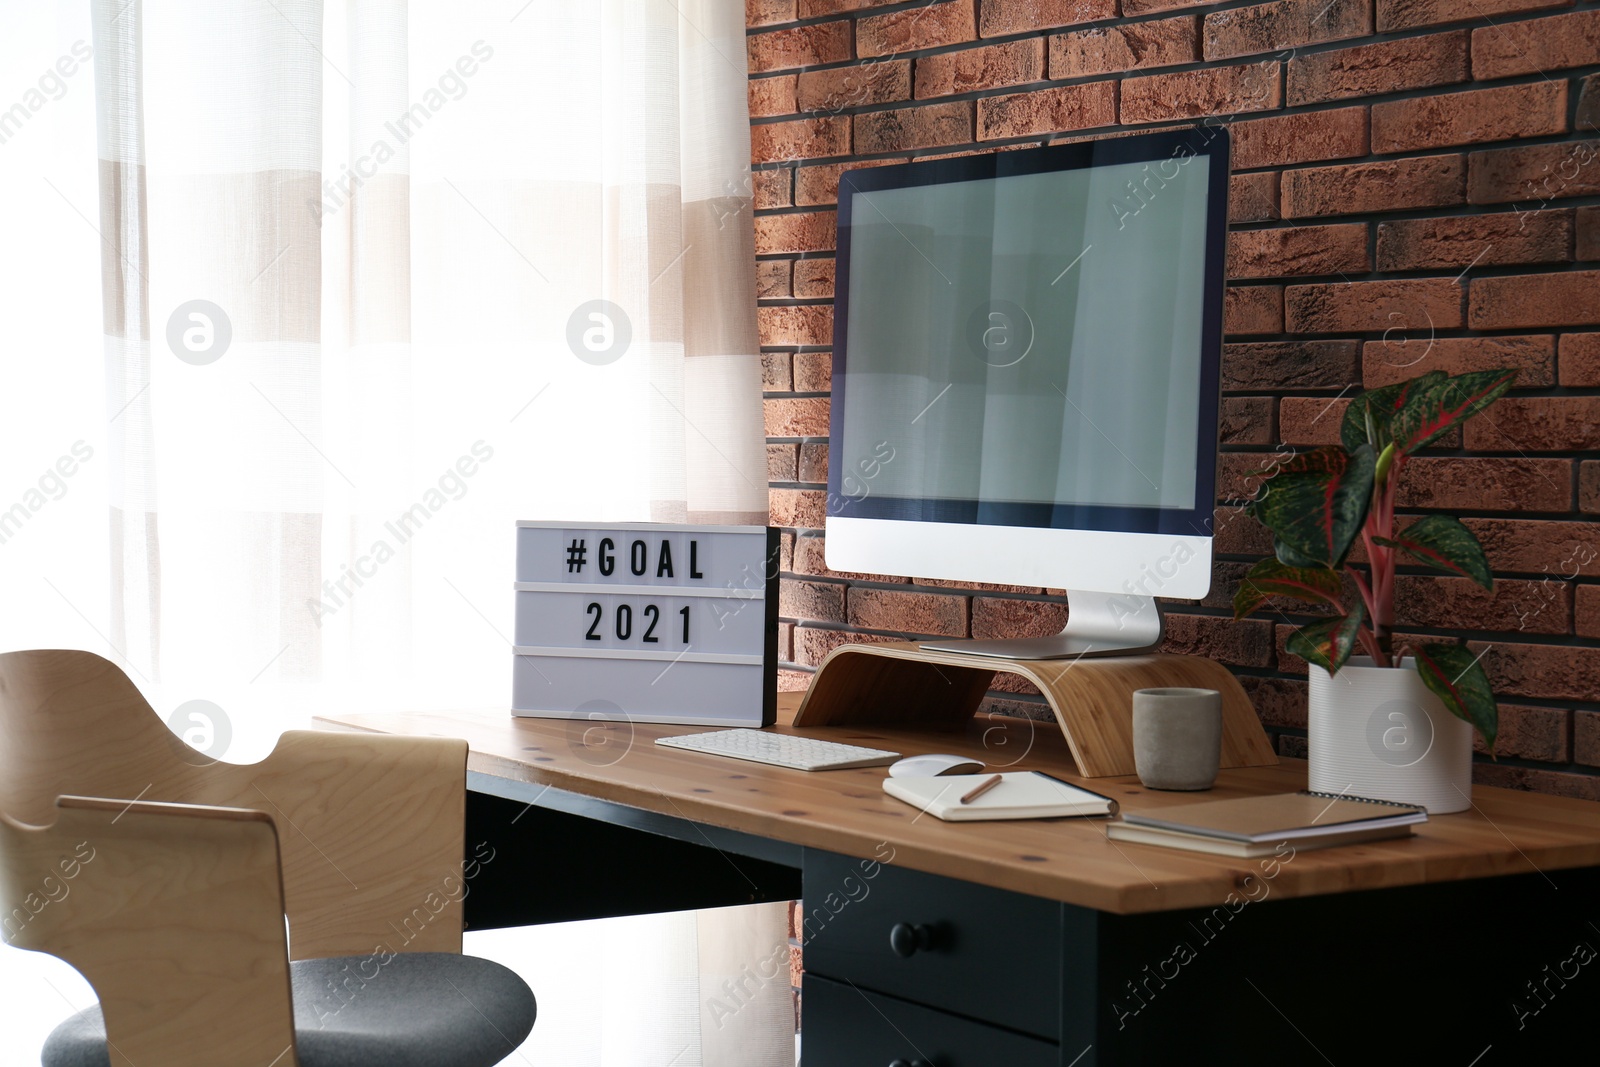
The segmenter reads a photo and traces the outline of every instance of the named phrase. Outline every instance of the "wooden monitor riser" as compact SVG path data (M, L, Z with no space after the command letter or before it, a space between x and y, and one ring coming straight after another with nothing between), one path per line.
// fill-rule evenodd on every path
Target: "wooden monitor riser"
M818 668L794 721L797 727L856 725L904 726L940 730L962 730L977 710L997 673L1015 674L1041 690L1060 725L1081 776L1105 777L1135 774L1131 705L1134 690L1161 687L1212 688L1222 693L1223 721L1221 768L1276 765L1278 759L1242 686L1224 666L1202 657L1164 654L1048 660L1013 660L926 650L909 641L874 644L845 644L834 650Z

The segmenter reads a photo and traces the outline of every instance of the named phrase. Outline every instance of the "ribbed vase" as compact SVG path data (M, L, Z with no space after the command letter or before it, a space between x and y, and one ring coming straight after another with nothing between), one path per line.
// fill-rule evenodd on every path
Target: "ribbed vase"
M1438 815L1470 808L1473 728L1447 711L1439 697L1426 687L1409 658L1396 668L1376 668L1369 657L1353 657L1333 676L1314 664L1310 669L1309 718L1309 777L1312 790L1414 804Z

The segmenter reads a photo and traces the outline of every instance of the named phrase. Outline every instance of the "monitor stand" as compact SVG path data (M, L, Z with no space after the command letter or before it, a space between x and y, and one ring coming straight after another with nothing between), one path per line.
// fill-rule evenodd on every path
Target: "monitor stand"
M1046 637L1007 639L966 639L920 643L921 649L1016 660L1043 660L1103 656L1138 655L1157 651L1162 641L1163 619L1159 605L1153 597L1068 591L1069 614L1067 624L1060 634Z

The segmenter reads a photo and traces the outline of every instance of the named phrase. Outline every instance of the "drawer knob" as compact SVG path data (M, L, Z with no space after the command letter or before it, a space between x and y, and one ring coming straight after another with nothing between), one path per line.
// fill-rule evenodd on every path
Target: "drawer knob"
M921 924L897 923L891 929L889 939L892 952L903 958L910 958L919 950L927 950L933 946L933 932L930 927Z

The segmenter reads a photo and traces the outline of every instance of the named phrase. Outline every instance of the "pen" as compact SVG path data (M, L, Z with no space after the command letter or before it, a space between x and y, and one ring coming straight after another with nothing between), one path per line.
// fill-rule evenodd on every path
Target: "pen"
M960 798L959 803L965 805L980 797L1001 782L1003 776L999 774L994 774Z

